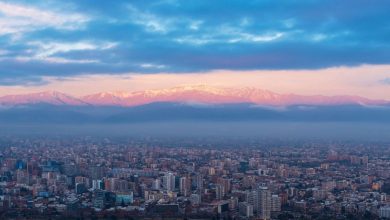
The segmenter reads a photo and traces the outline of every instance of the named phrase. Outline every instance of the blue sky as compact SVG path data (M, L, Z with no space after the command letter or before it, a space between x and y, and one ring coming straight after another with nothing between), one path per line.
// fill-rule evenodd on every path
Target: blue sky
M235 71L290 70L318 70L343 66L352 67L364 65L388 65L390 61L390 1L382 0L365 1L361 0L348 1L326 0L287 0L283 1L267 0L260 1L250 0L241 1L235 0L213 1L208 0L112 1L101 0L39 1L14 1L0 1L0 85L5 86L30 86L46 84L45 77L67 78L83 75L152 74L166 73L177 74L200 73L222 70ZM376 81L386 84L387 80L383 78Z

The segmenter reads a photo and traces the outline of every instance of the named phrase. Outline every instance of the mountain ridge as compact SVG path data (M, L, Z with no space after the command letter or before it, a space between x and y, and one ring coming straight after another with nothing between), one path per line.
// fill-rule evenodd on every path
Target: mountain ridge
M217 105L222 104L251 103L256 105L273 106L313 105L364 105L372 106L379 105L389 105L390 101L369 99L359 96L341 95L335 96L313 95L281 94L267 90L249 87L235 88L225 88L202 85L189 85L185 86L181 86L164 89L159 89L128 92L101 92L80 97L76 97L63 93L55 91L48 91L24 94L16 95L7 95L0 97L0 105L9 106L41 104L81 106L87 105L98 106L110 106L133 107L158 102L196 103L211 104Z

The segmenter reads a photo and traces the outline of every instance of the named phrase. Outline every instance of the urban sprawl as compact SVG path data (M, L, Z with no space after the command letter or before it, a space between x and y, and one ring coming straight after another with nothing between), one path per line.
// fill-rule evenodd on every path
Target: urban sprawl
M107 139L94 139L89 137L61 139L37 138L17 138L7 137L0 140L0 219L11 218L50 219L103 219L107 218L128 219L304 219L371 219L390 218L390 149L387 143L370 143L364 144L314 141L266 147L251 143L246 147L225 143L203 145L197 141L169 145L165 139L163 144L156 140L134 140L118 141Z

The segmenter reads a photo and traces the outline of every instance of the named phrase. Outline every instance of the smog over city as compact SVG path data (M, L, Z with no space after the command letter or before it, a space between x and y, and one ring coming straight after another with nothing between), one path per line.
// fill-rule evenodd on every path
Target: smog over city
M264 0L158 0L142 1L68 0L0 0L0 219L249 219L253 220L390 219L390 161L390 2L385 0L364 1L309 0L305 1L283 0L278 1Z

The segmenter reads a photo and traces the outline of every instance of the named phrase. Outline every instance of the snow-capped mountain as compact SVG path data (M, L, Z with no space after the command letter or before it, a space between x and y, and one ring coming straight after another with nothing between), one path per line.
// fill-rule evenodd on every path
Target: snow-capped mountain
M0 98L0 104L3 105L20 105L39 104L43 103L47 104L58 105L73 105L77 106L81 105L85 105L88 103L86 103L80 99L71 96L66 94L55 91L47 91L43 92L33 93L28 94L14 95L8 95L1 97Z
M184 102L197 103L214 104L237 103L251 103L259 105L279 106L300 105L340 105L349 104L372 105L382 105L390 103L384 100L373 100L357 96L325 96L319 95L311 96L307 96L291 94L280 94L265 90L254 88L219 88L202 85L198 86L185 86L166 89L154 90L149 90L134 92L99 93L80 98L84 101L93 105L109 105L134 106L157 102Z
M55 91L35 93L19 95L9 95L0 97L0 105L20 105L37 104L41 103L55 105L79 105L110 106L123 106L130 107L159 102L198 103L211 104L251 103L256 105L273 106L310 105L346 105L350 104L367 105L387 105L390 101L382 100L374 100L356 96L327 96L319 95L309 96L290 94L280 94L265 90L254 88L221 88L202 85L196 85L192 86L183 86L165 89L148 90L132 92L104 92L77 98Z

